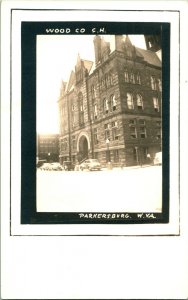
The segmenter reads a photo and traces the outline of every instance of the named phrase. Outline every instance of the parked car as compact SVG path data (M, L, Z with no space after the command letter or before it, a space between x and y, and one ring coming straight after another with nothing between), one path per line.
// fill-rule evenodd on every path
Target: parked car
M74 170L75 165L70 161L64 161L63 164L63 168L65 171L69 171Z
M51 170L58 171L64 170L63 169L63 168L60 163L56 162L52 163L51 164Z
M39 168L42 170L51 170L51 164L49 163L45 163Z
M154 159L153 161L154 165L162 165L162 152L159 152L155 154Z
M88 159L86 160L82 163L80 165L80 170L84 170L86 169L91 171L94 170L101 170L101 166L100 162L96 159Z

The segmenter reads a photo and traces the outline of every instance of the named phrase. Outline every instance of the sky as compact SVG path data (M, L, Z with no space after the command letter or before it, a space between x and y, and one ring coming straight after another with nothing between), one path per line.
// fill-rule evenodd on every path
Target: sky
M71 70L73 71L77 60L78 52L82 60L83 59L94 61L94 48L93 41L94 35L38 35L37 38L37 133L42 134L55 133L59 133L59 118L57 101L59 96L61 84L62 81L68 81ZM133 45L145 49L144 35L128 35ZM111 52L114 48L114 40L113 36L104 35L105 40L111 42Z

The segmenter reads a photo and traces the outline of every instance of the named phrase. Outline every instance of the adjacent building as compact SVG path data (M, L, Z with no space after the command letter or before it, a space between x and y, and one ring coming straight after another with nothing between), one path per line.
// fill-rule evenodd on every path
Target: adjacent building
M58 162L59 160L59 134L38 134L37 137L37 156L39 160L45 160L48 162Z
M61 164L66 160L71 160L74 162L80 162L87 158L97 158L104 165L110 161L115 165L123 164L127 166L147 163L148 154L153 157L155 153L161 151L161 132L162 86L161 61L156 53L160 49L155 47L150 50L146 50L135 47L131 42L129 36L117 35L112 37L114 38L115 49L111 50L110 43L105 41L104 37L98 36L94 36L95 63L83 59L78 55L75 70L71 72L68 82L62 82L60 96L58 102L60 117L60 150L59 155ZM148 49L152 44L148 42ZM159 38L156 42L160 43Z

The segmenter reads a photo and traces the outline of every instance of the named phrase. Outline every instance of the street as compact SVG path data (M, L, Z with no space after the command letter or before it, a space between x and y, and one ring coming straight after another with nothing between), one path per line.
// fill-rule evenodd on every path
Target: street
M148 167L129 168L108 170L96 171L72 171L68 172L64 171L45 171L37 170L37 211L40 212L161 212L162 206L162 166L146 166Z

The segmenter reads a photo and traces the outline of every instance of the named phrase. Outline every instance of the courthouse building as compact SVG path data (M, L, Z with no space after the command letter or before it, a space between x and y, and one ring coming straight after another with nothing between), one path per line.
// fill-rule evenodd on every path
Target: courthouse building
M110 161L115 165L123 164L127 166L147 163L147 154L153 157L155 153L161 151L161 107L162 96L161 61L156 53L160 48L160 39L149 36L145 36L146 45L148 50L141 49L134 46L131 42L129 36L117 35L113 37L115 46L112 52L110 43L100 36L94 36L95 64L78 56L75 70L71 72L68 82L62 82L60 96L58 102L60 117L60 162L67 160L71 160L74 162L80 162L87 158L97 158L104 165Z

